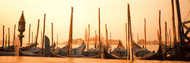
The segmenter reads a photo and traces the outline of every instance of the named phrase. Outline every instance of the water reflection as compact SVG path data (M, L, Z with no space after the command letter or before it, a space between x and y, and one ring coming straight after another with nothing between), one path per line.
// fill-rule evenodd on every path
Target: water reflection
M188 63L190 62L182 61L168 61L152 60L139 60L129 61L125 60L113 59L102 59L86 58L65 58L49 57L37 57L21 56L0 56L0 63Z

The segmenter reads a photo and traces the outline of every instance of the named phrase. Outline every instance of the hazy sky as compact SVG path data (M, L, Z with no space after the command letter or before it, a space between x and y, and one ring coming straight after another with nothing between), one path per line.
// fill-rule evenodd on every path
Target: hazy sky
M98 8L100 8L101 14L101 32L105 37L105 24L107 24L109 34L111 31L112 35L112 39L119 39L125 42L125 22L127 22L127 5L129 2L130 6L131 16L133 36L135 41L137 40L137 33L139 34L139 38L142 39L144 38L144 18L146 18L147 26L147 40L157 40L158 20L159 15L158 17L159 10L161 10L162 38L164 39L164 30L165 32L164 26L164 22L168 22L168 29L171 29L172 25L171 24L171 0L0 0L0 40L2 40L2 29L4 24L5 26L5 30L6 34L9 26L10 27L11 35L11 40L12 42L13 30L14 24L16 24L16 35L18 35L18 22L20 18L23 9L26 23L26 30L24 33L25 37L24 38L24 42L28 42L29 23L30 25L31 23L31 29L34 34L34 38L36 36L36 32L38 19L40 19L39 40L37 41L41 41L41 31L43 30L42 25L43 27L43 17L45 12L46 14L46 33L45 33L50 39L51 37L51 22L53 22L54 26L54 38L56 42L57 40L57 33L59 36L59 42L66 41L68 40L69 34L70 17L71 13L71 7L74 7L73 24L73 38L84 38L84 34L85 30L86 29L88 24L90 24L91 37L95 35L95 30L99 31L98 30ZM188 0L179 0L180 2L182 21L186 17L190 9L190 1ZM190 20L190 15L186 20ZM176 20L176 26L177 24L177 17Z

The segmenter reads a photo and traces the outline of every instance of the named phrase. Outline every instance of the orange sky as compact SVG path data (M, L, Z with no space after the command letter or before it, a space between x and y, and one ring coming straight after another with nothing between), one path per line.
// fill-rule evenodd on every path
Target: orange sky
M168 29L171 29L171 0L0 0L0 32L1 30L0 36L0 40L2 40L2 26L5 25L5 30L6 34L9 26L10 27L11 35L11 40L12 42L13 31L13 27L15 23L17 25L16 30L19 30L18 29L18 22L20 18L23 9L26 23L26 31L24 32L25 38L24 36L24 41L27 42L28 40L29 24L31 23L32 32L34 32L34 37L36 36L37 22L38 19L40 19L40 26L38 42L41 38L41 34L43 23L43 14L46 13L46 33L45 33L50 39L51 37L51 22L53 22L54 26L54 38L56 42L57 40L57 34L59 34L59 42L66 41L68 40L69 34L70 17L71 11L71 6L75 7L74 8L73 23L73 38L84 38L84 32L87 27L87 24L90 24L91 29L91 37L95 35L94 34L95 30L98 30L98 8L101 8L101 32L105 37L105 24L107 24L108 28L108 32L112 32L112 39L119 39L123 41L125 41L125 22L127 22L127 3L130 3L131 13L132 29L134 36L133 36L135 41L137 40L136 37L138 32L140 40L141 39L143 39L144 35L144 18L146 18L147 24L147 41L152 40L157 40L158 20L158 11L161 10L162 37L164 40L164 30L165 32L164 26L164 22L168 22ZM190 1L188 0L179 0L180 2L182 21L186 17L188 13L190 9ZM190 16L187 16L189 17L185 20L190 20ZM18 31L16 31L17 36L19 34ZM176 20L176 26L177 24L177 17Z

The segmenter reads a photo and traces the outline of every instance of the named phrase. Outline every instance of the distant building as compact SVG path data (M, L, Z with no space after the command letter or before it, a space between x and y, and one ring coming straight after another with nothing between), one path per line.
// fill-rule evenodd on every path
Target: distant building
M146 45L158 45L159 43L160 42L155 40L153 41L148 41L147 40ZM144 41L144 39L142 39L138 41L137 42L138 45L142 45ZM162 43L164 43L163 41Z

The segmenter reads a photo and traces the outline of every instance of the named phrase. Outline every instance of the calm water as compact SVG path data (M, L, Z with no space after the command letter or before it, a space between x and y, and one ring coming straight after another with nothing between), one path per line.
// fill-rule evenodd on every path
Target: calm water
M0 56L0 63L188 63L190 62L182 61L168 61L152 60L137 60L131 61L133 62L127 60L111 59L102 59L86 58L64 58L48 57L35 57L19 56Z

